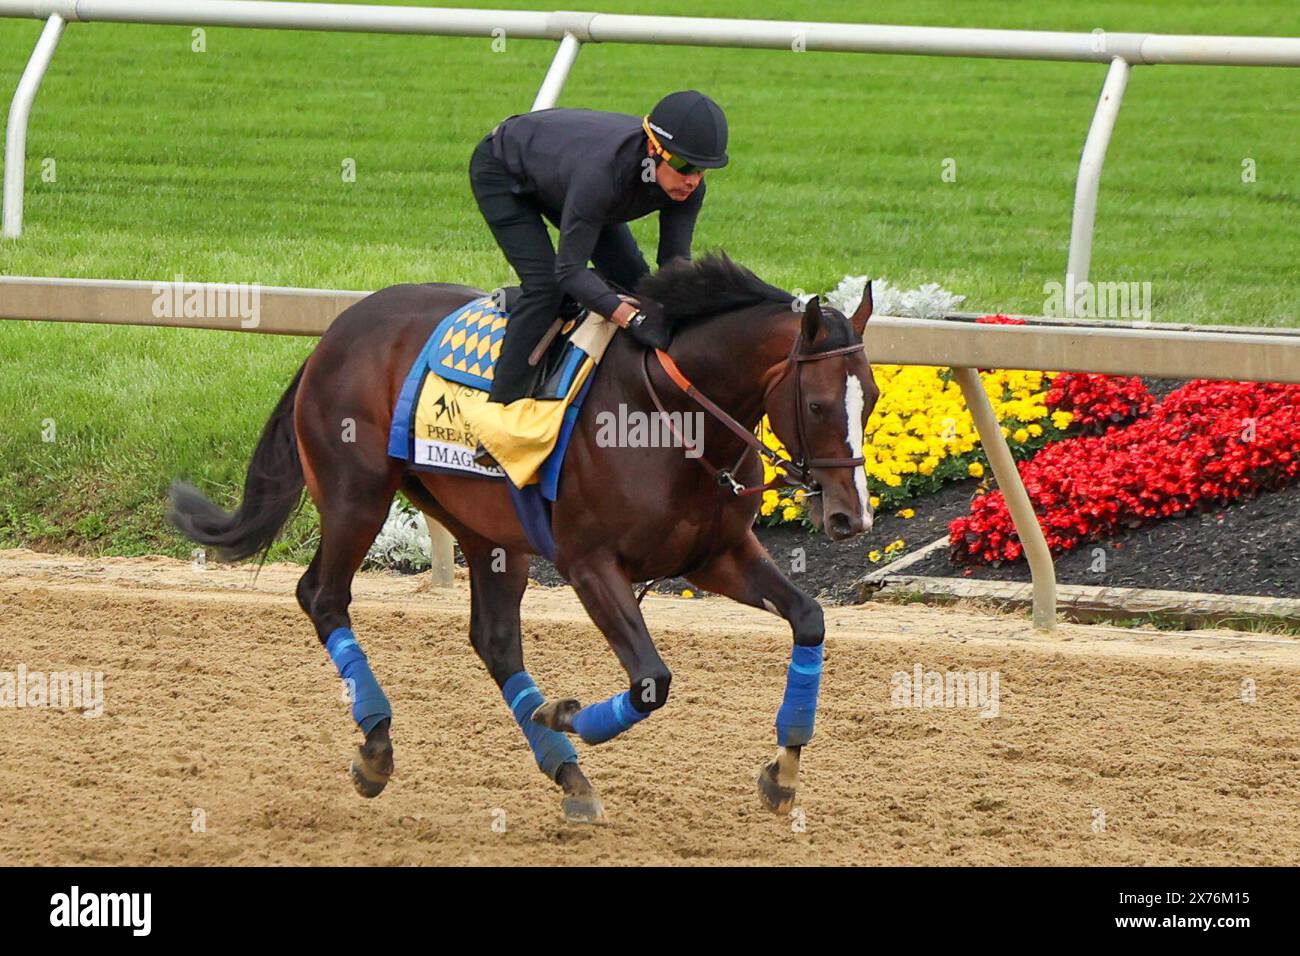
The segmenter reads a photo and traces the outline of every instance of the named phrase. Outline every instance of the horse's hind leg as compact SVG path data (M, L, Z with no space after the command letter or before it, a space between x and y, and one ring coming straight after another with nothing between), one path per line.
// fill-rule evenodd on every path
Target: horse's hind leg
M527 585L528 555L505 550L469 532L457 536L471 572L471 642L503 695L532 750L539 768L564 790L563 813L570 822L591 823L605 820L602 802L579 768L576 751L566 736L530 719L544 702L544 697L524 667L520 618L520 602Z
M346 683L354 717L366 738L353 760L349 773L359 793L366 797L375 797L384 789L393 770L392 746L390 738L391 708L352 631L349 610L352 580L385 520L401 473L395 466L386 473L349 476L348 486L320 496L316 503L321 515L321 546L298 586L298 601L311 618L320 639Z

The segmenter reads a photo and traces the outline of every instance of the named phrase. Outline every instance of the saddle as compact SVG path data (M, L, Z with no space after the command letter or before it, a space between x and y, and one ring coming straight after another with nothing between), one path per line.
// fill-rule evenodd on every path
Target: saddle
M518 302L518 287L480 296L439 320L407 376L397 401L390 433L389 454L421 469L465 472L488 478L508 477L517 489L540 480L549 499L554 501L565 445L597 365L617 327L585 309L559 321L552 343L539 350L538 384L532 396L504 405L487 402L511 304ZM480 442L496 461L475 461Z
M430 363L432 370L445 380L485 391L491 390L496 361L499 356L509 317L517 305L522 291L518 285L501 287L490 295L468 304L445 318L434 333L433 340L438 343ZM564 373L573 366L572 337L590 315L589 311L565 296L556 319L530 358L534 371L527 396L539 400L563 400L572 382L572 376Z

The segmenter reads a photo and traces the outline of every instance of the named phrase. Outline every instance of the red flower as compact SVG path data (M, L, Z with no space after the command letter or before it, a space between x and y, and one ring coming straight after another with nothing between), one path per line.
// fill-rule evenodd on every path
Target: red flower
M1064 372L1054 377L1051 387L1045 395L1045 403L1050 409L1068 411L1073 415L1074 423L1084 433L1099 433L1147 414L1155 400L1138 377L1109 376L1100 374Z
M1070 410L1084 409L1092 423L1105 425L1104 433L1066 439L1047 446L1035 458L1018 466L1052 552L1058 554L1126 527L1137 527L1155 518L1211 508L1300 476L1300 386L1195 380L1172 393L1147 416L1121 429L1108 417L1147 413L1151 398L1139 381L1064 373L1057 377L1061 401L1079 402ZM1023 552L1000 490L973 499L969 513L949 525L952 561L960 563L1016 560Z

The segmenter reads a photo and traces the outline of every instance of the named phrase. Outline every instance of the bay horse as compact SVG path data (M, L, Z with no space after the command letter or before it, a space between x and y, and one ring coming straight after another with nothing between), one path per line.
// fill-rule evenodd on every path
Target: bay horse
M787 482L808 488L811 520L837 541L870 530L872 514L862 463L863 426L879 395L861 340L872 306L869 286L851 320L813 296L804 301L762 280L721 253L693 261L679 259L642 278L634 292L643 310L659 309L674 331L668 352L647 353L626 335L613 336L577 420L552 514L557 569L573 588L628 675L630 689L586 708L573 699L546 699L524 668L519 611L532 551L504 480L419 471L388 455L390 425L403 380L441 317L486 293L466 286L438 283L397 285L376 292L340 313L298 371L265 425L249 465L240 506L229 514L188 484L172 484L171 518L188 537L232 561L264 553L307 491L320 514L320 546L297 586L297 598L350 690L352 714L364 735L349 772L362 796L378 796L392 774L391 708L350 626L351 582L387 516L396 491L451 531L465 557L471 582L470 641L504 696L542 771L563 790L563 815L574 823L603 820L603 803L581 770L569 733L590 744L612 739L666 704L671 678L642 617L633 583L675 577L786 619L794 642L777 729L777 754L757 775L761 799L773 812L788 813L794 801L801 749L812 735L821 671L824 630L822 608L781 573L752 530L765 484L754 430L764 414L791 457L777 462ZM681 447L605 447L597 438L597 417L620 409L648 414L707 412L698 447L686 455Z

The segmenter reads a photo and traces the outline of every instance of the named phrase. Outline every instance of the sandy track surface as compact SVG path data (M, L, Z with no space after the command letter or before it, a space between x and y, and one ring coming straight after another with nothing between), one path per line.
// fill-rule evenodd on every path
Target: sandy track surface
M0 550L0 672L102 671L103 716L46 708L0 709L0 864L550 864L554 863L1115 864L1295 864L1300 862L1300 642L1224 631L1177 634L1064 625L1052 636L1037 635L1019 618L963 611L873 604L828 610L828 654L816 738L805 751L796 818L776 818L760 808L752 778L770 754L790 643L784 622L721 599L646 598L647 620L675 676L669 705L618 740L578 751L611 819L604 827L573 827L561 821L558 791L541 776L494 685L468 644L468 585L425 590L419 577L361 574L354 589L354 626L393 704L397 775L380 799L363 801L344 776L349 753L359 739L331 665L291 595L300 569L290 566L200 570L171 559L82 559ZM625 687L624 675L571 592L533 586L525 599L525 649L530 670L547 693L596 700ZM925 669L999 673L998 717L982 718L976 709L892 707L891 675ZM1254 681L1255 700L1242 700L1244 680Z

